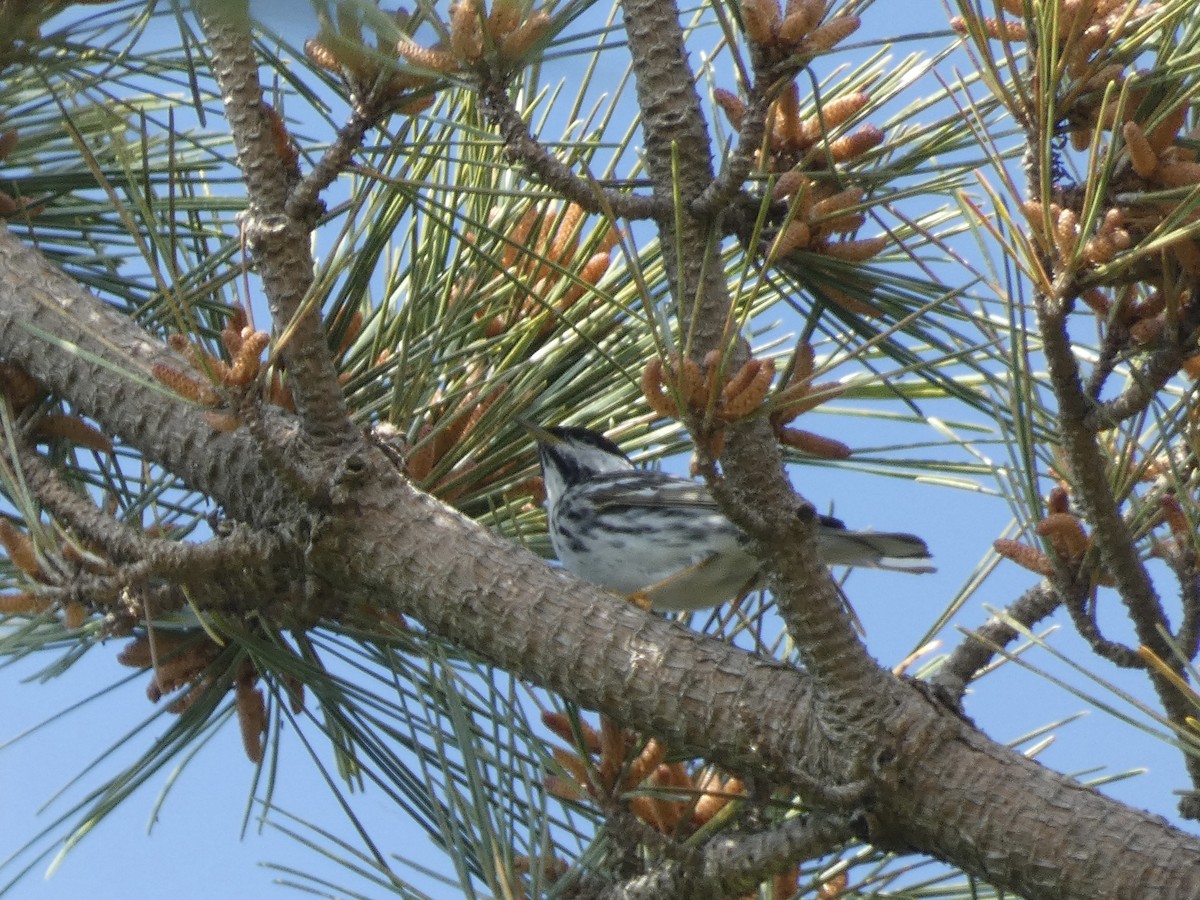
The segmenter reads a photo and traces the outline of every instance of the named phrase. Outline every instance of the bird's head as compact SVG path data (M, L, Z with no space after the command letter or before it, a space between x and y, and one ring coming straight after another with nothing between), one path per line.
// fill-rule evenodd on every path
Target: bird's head
M558 427L546 428L527 422L520 422L536 439L548 499L552 503L565 489L598 474L633 470L633 465L616 444L596 431L578 427Z

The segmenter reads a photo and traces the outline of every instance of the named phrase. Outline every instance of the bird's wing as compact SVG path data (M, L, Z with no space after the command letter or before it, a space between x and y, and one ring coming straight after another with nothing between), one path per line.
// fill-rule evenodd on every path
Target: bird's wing
M668 507L710 512L718 512L719 508L706 484L650 471L639 471L636 478L630 478L627 472L604 473L594 477L591 496L594 503L600 508L646 504L660 507ZM821 514L817 519L823 528L840 531L847 528L842 521L832 516Z
M589 491L591 499L597 507L604 508L646 505L660 508L667 507L717 513L718 507L706 485L654 472L637 472L637 478L630 478L628 473L606 473L593 478Z
M707 528L733 539L742 540L741 531L724 516L705 484L651 472L615 472L596 475L589 483L589 498L600 514L625 511L636 507L645 511L673 509L687 512L693 521L703 520ZM918 573L936 570L925 562L931 556L924 541L913 534L848 530L841 520L827 515L819 515L817 535L822 555L827 564L890 569Z
M846 530L846 526L843 521L832 516L822 514L818 516L819 523L823 528L840 531Z

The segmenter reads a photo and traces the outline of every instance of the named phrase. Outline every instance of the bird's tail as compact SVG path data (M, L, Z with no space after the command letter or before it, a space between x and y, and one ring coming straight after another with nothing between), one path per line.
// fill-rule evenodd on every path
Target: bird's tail
M822 554L827 564L886 569L917 574L934 572L937 568L927 563L931 556L925 541L912 534L852 530L823 527L820 532L820 541Z

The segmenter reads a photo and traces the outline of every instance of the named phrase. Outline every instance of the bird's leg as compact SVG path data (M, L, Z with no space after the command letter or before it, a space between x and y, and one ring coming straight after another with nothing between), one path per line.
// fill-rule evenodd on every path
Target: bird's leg
M626 597L627 601L645 611L651 610L653 605L652 595L656 592L673 584L677 581L699 571L711 563L716 558L714 554L667 577L657 582L639 590Z
M653 604L652 600L648 595L648 590L637 591L629 595L625 596L625 600L639 609L645 612L651 611Z

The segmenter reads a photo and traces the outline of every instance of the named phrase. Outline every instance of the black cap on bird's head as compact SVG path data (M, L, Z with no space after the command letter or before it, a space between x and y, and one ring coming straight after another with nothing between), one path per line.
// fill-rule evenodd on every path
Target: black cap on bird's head
M616 444L597 431L579 427L543 427L524 420L517 420L536 439L547 495L552 502L565 489L595 475L608 472L627 471L633 468L632 463Z

